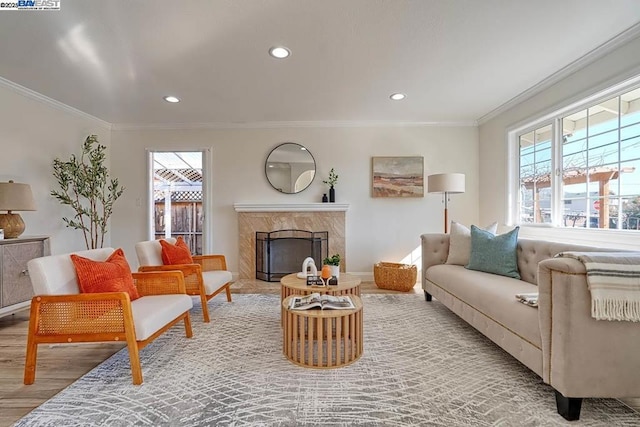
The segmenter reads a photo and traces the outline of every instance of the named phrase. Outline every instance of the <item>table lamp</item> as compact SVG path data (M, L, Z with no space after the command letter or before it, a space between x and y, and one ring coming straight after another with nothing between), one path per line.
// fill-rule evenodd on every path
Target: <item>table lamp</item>
M29 184L14 183L11 179L9 182L0 182L0 211L7 211L7 214L0 214L0 229L3 229L5 238L16 238L24 232L25 228L25 224L20 215L12 212L15 211L36 211L35 201Z
M444 232L447 233L449 225L448 216L448 208L449 194L461 193L465 193L465 175L461 173L445 173L441 174L428 175L428 193L443 193L444 201Z

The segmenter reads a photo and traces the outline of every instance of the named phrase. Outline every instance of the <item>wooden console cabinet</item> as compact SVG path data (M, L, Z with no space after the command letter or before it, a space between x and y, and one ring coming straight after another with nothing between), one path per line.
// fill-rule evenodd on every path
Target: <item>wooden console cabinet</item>
M0 240L0 317L11 314L29 307L33 292L27 268L27 262L34 258L45 256L50 254L49 238L42 236L29 237Z

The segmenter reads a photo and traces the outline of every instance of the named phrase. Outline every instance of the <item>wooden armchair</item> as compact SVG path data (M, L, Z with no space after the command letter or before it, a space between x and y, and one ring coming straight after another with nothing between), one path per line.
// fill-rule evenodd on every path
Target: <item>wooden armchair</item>
M210 255L192 256L194 264L163 265L162 256L162 248L158 240L137 242L135 248L140 266L138 271L145 272L156 271L179 270L184 274L187 295L199 296L201 300L204 322L211 322L207 302L225 290L228 303L232 301L230 286L232 282L232 274L227 270L226 259L223 255ZM175 244L176 239L168 238L167 242Z
M127 292L79 293L76 273L69 254L32 259L28 264L28 269L35 294L31 303L31 307L24 378L24 384L31 384L35 381L37 346L42 343L59 343L125 341L129 352L133 384L140 385L143 381L139 355L140 350L178 322L183 321L188 339L192 334L189 311L192 307L192 300L186 293L183 274L179 271L148 273L133 273L134 284L141 298L131 301ZM110 247L76 253L80 256L102 262L114 251Z

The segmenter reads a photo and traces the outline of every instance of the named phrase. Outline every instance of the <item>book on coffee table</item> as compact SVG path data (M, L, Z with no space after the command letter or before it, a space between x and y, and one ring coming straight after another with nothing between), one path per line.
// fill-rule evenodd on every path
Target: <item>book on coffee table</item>
M291 297L289 308L293 310L304 310L316 308L323 309L355 309L355 306L349 296L345 295L344 296L322 295L318 293L313 293L305 296L297 296Z

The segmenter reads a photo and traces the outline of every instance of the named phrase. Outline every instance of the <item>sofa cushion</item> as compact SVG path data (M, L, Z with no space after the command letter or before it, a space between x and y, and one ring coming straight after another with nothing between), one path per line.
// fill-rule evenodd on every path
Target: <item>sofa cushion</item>
M105 261L97 261L74 254L69 255L77 273L79 287L81 292L86 293L117 292L127 292L132 302L140 297L134 284L131 271L122 249L116 249Z
M171 321L183 313L191 309L193 305L191 297L185 294L170 294L166 295L155 295L145 296L133 301L131 305L137 340L144 340L148 338Z
M452 220L451 224L449 250L446 262L445 264L468 265L471 251L471 233L470 229L463 225ZM499 223L495 222L483 228L495 235Z
M216 270L214 271L203 271L202 274L206 295L210 295L216 291L221 287L232 280L232 276L231 272L222 270Z
M516 227L509 232L498 236L494 235L473 225L471 227L471 256L466 268L472 270L476 270L505 276L520 279L517 263L517 239L519 227Z
M466 269L462 266L450 265L437 265L429 268L426 273L426 277L429 281L500 324L539 349L541 348L541 339L538 318L538 310L525 306L517 301L515 294L537 292L537 286L517 279Z

